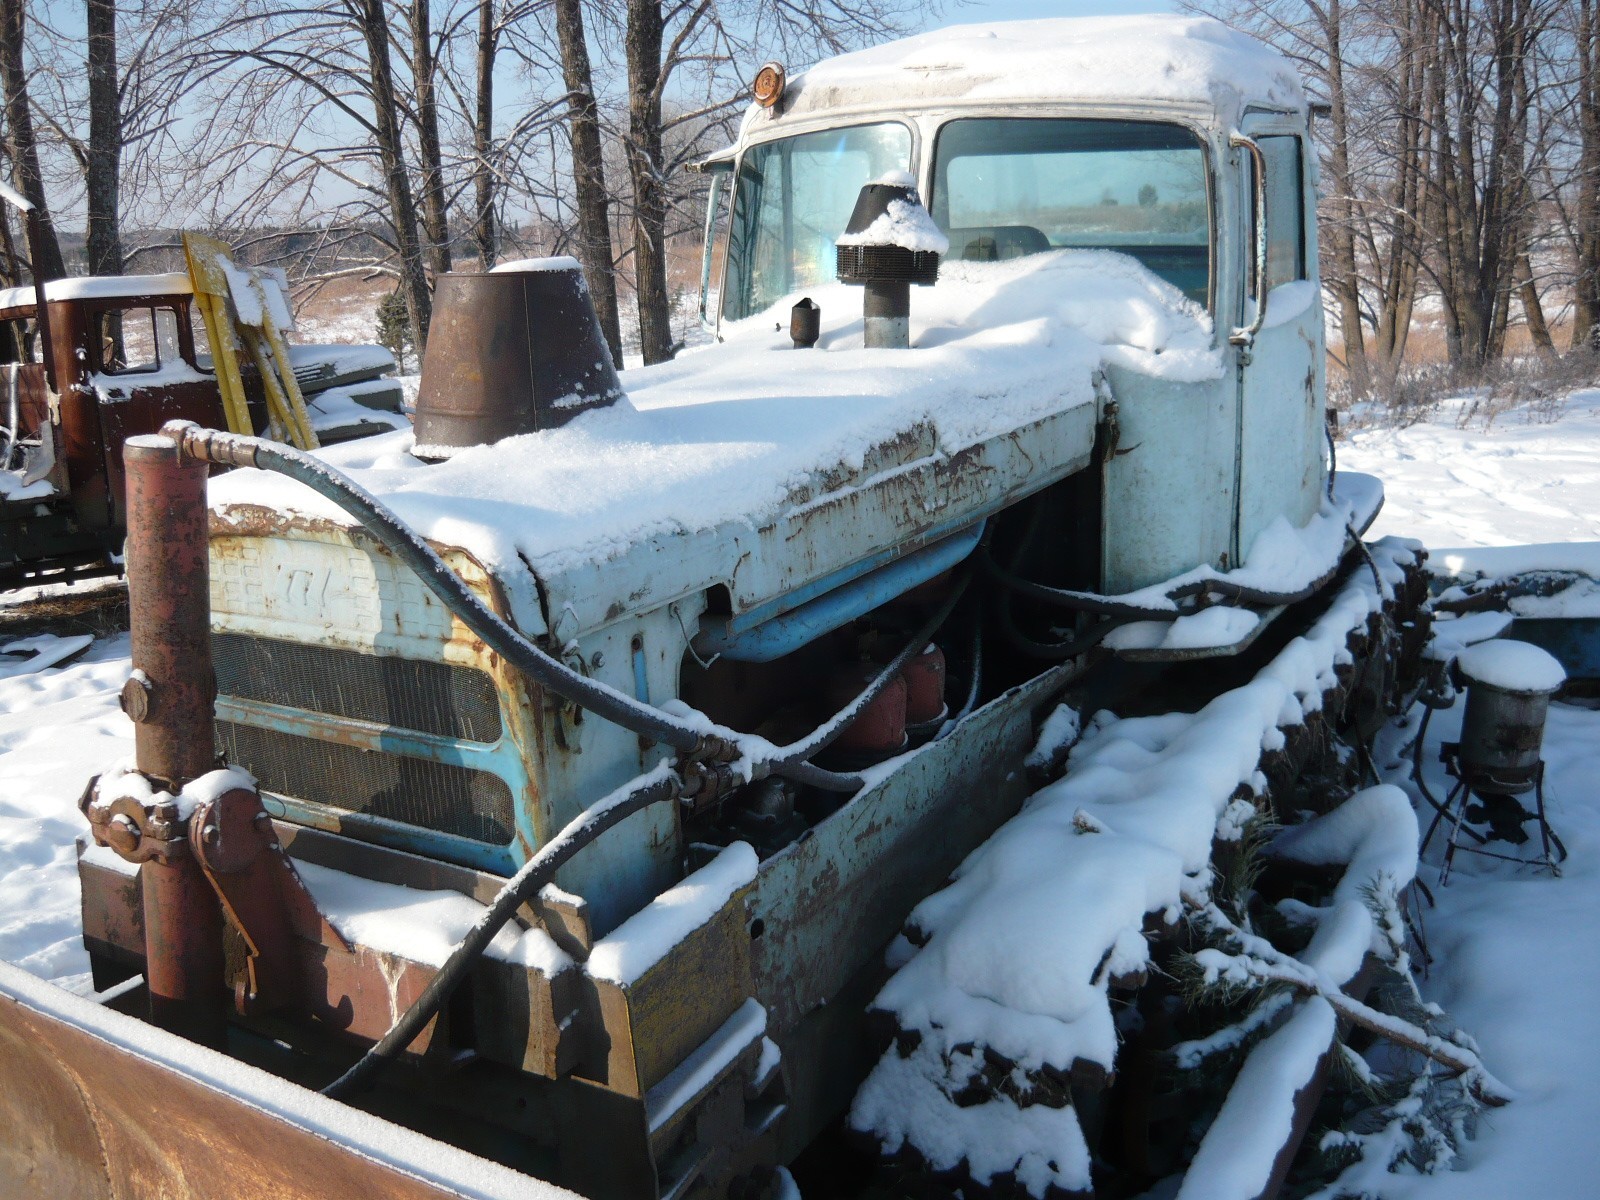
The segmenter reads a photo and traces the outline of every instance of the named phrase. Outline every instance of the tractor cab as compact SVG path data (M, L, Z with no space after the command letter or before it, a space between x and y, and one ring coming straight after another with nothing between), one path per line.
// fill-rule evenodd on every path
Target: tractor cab
M1212 21L1107 18L955 27L829 60L787 81L773 63L733 145L701 165L711 174L701 313L718 337L765 313L787 320L790 304L834 285L834 249L862 186L892 171L911 172L932 220L950 240L945 264L1004 263L1045 255L1093 256L1109 275L1133 270L1159 279L1209 322L1222 369L1205 378L1130 372L1108 363L1104 379L1117 410L1118 452L1106 463L1098 563L1083 585L1114 594L1143 588L1202 563L1223 571L1243 564L1257 538L1278 520L1302 528L1323 496L1324 344L1316 271L1316 157L1309 140L1308 106L1289 64Z

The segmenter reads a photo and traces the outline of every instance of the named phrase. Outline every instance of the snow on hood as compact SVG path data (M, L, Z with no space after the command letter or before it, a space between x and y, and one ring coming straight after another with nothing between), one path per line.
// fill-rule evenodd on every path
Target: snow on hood
M1293 64L1255 39L1205 16L1143 15L1034 20L953 26L833 58L813 66L790 80L782 119L805 118L827 110L869 106L904 108L948 102L1036 102L1066 100L1184 103L1209 106L1222 121L1236 121L1245 101L1262 101L1296 109L1304 105L1304 93ZM770 111L753 106L745 120L746 129L771 118Z
M535 571L558 571L605 559L655 535L709 529L733 520L759 527L775 516L792 493L828 471L832 480L859 472L870 449L926 422L934 428L941 451L950 454L1065 409L1093 402L1093 373L1106 362L1177 381L1218 378L1223 366L1208 314L1130 258L1105 251L1063 251L999 263L947 262L935 287L914 290L910 350L862 348L862 289L831 283L808 293L822 307L822 335L816 350L793 350L786 333L792 297L727 329L725 343L623 374L626 397L555 428L461 451L442 464L426 464L410 456L409 430L322 451L431 541L465 549L502 578L517 573L519 556ZM288 479L245 469L211 481L214 506L250 502L347 523L335 506Z

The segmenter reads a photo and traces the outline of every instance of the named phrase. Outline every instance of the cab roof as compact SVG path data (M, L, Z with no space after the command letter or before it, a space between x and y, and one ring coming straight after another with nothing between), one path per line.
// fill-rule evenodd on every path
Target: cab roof
M1060 102L1116 106L1184 107L1225 128L1236 124L1249 104L1299 111L1306 104L1294 65L1258 41L1207 17L1147 15L1033 20L953 26L825 60L791 79L778 116L754 106L746 116L740 140L763 135L763 128L806 122L829 113Z

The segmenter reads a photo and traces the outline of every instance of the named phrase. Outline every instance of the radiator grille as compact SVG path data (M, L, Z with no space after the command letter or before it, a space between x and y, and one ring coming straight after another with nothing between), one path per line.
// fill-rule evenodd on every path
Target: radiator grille
M266 790L338 810L374 816L479 841L507 845L513 838L513 800L506 782L492 773L395 754L369 751L339 743L219 720L216 729L228 761L245 766Z
M472 668L229 633L214 633L212 643L219 694L482 743L493 743L501 734L500 710L493 680L483 672Z

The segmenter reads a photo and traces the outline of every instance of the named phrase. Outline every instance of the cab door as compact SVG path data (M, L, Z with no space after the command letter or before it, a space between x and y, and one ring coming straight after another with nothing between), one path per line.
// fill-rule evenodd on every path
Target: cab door
M1257 253L1245 255L1242 312L1233 337L1239 378L1236 561L1246 561L1258 536L1281 517L1300 528L1317 512L1325 484L1324 440L1325 400L1323 312L1318 281L1313 169L1302 124L1283 114L1253 114L1243 124L1241 163L1249 236Z

